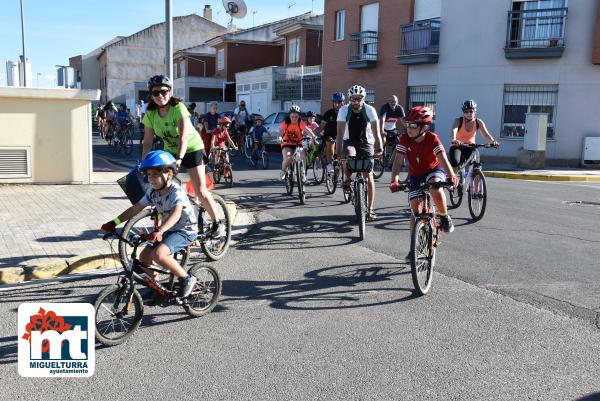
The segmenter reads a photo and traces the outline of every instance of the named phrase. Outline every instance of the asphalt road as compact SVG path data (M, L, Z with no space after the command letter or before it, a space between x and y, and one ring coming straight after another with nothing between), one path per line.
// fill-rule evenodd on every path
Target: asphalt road
M569 206L563 201L598 201L600 186L543 183L490 179L488 211L482 222L469 224L466 205L452 212L457 229L439 247L437 272L430 295L414 297L409 267L403 261L409 244L405 195L387 193L384 183L378 185L378 221L367 226L367 239L359 243L351 206L341 204L341 194L325 195L323 187L310 187L306 206L285 195L282 183L276 180L277 170L246 170L246 162L235 161L235 188L220 191L251 211L258 220L243 239L216 265L225 283L219 307L205 318L189 319L180 308L147 308L142 328L124 345L110 348L97 347L96 375L89 379L23 379L17 375L16 309L20 303L40 301L89 302L113 277L25 285L16 290L0 292L0 315L6 324L0 325L0 375L3 385L0 399L83 399L176 397L182 399L258 399L262 400L351 399L394 400L398 399L591 400L600 398L600 332L595 321L600 302L597 235L598 207Z

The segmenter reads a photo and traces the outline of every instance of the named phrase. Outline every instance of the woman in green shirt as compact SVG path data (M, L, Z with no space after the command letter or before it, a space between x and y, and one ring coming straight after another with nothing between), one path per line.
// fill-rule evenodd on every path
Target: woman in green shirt
M213 238L223 236L225 229L219 222L215 215L216 206L212 196L206 185L205 172L205 166L208 160L200 136L191 123L189 112L181 100L173 96L171 80L163 75L157 75L150 78L148 82L148 87L151 97L142 122L144 126L144 134L142 158L151 150L154 135L162 139L164 143L164 150L170 153L175 157L178 169L182 165L186 168L195 191L203 205L213 220L212 234Z

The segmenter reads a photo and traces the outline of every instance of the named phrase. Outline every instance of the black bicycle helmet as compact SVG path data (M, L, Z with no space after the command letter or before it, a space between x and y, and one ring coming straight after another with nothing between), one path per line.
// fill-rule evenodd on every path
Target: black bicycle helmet
M471 99L464 101L462 105L462 110L463 112L470 109L476 110L477 109L477 105L475 101Z
M172 84L170 78L163 75L155 75L149 79L147 84L148 86L148 90L150 90L151 91L153 87L158 86L166 86L170 88L172 88Z
M306 114L306 116L307 118L312 117L316 117L316 114L311 111L308 111Z

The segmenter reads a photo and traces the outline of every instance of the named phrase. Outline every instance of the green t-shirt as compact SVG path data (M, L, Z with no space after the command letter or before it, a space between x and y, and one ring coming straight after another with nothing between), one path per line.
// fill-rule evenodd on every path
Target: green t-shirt
M178 122L183 118L189 118L190 114L183 103L180 103L175 106L170 107L168 113L165 117L160 117L158 109L146 111L142 123L147 127L153 129L155 134L164 141L164 150L174 154L178 151L179 139ZM196 129L192 128L189 131L187 148L185 154L203 149L203 143Z

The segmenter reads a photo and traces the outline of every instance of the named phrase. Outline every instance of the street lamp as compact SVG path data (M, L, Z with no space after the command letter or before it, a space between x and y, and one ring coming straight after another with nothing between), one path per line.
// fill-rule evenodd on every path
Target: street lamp
M42 74L43 73L39 73L39 72L35 75L37 75L37 85L36 85L39 89L39 79Z
M165 38L166 52L165 56L166 68L166 74L169 78L173 79L173 44L172 21L172 0L165 0L165 31L166 35Z
M21 13L22 33L22 37L23 59L23 86L27 88L27 71L26 64L27 60L26 55L26 51L24 27L24 19L23 4L23 0L20 0Z

